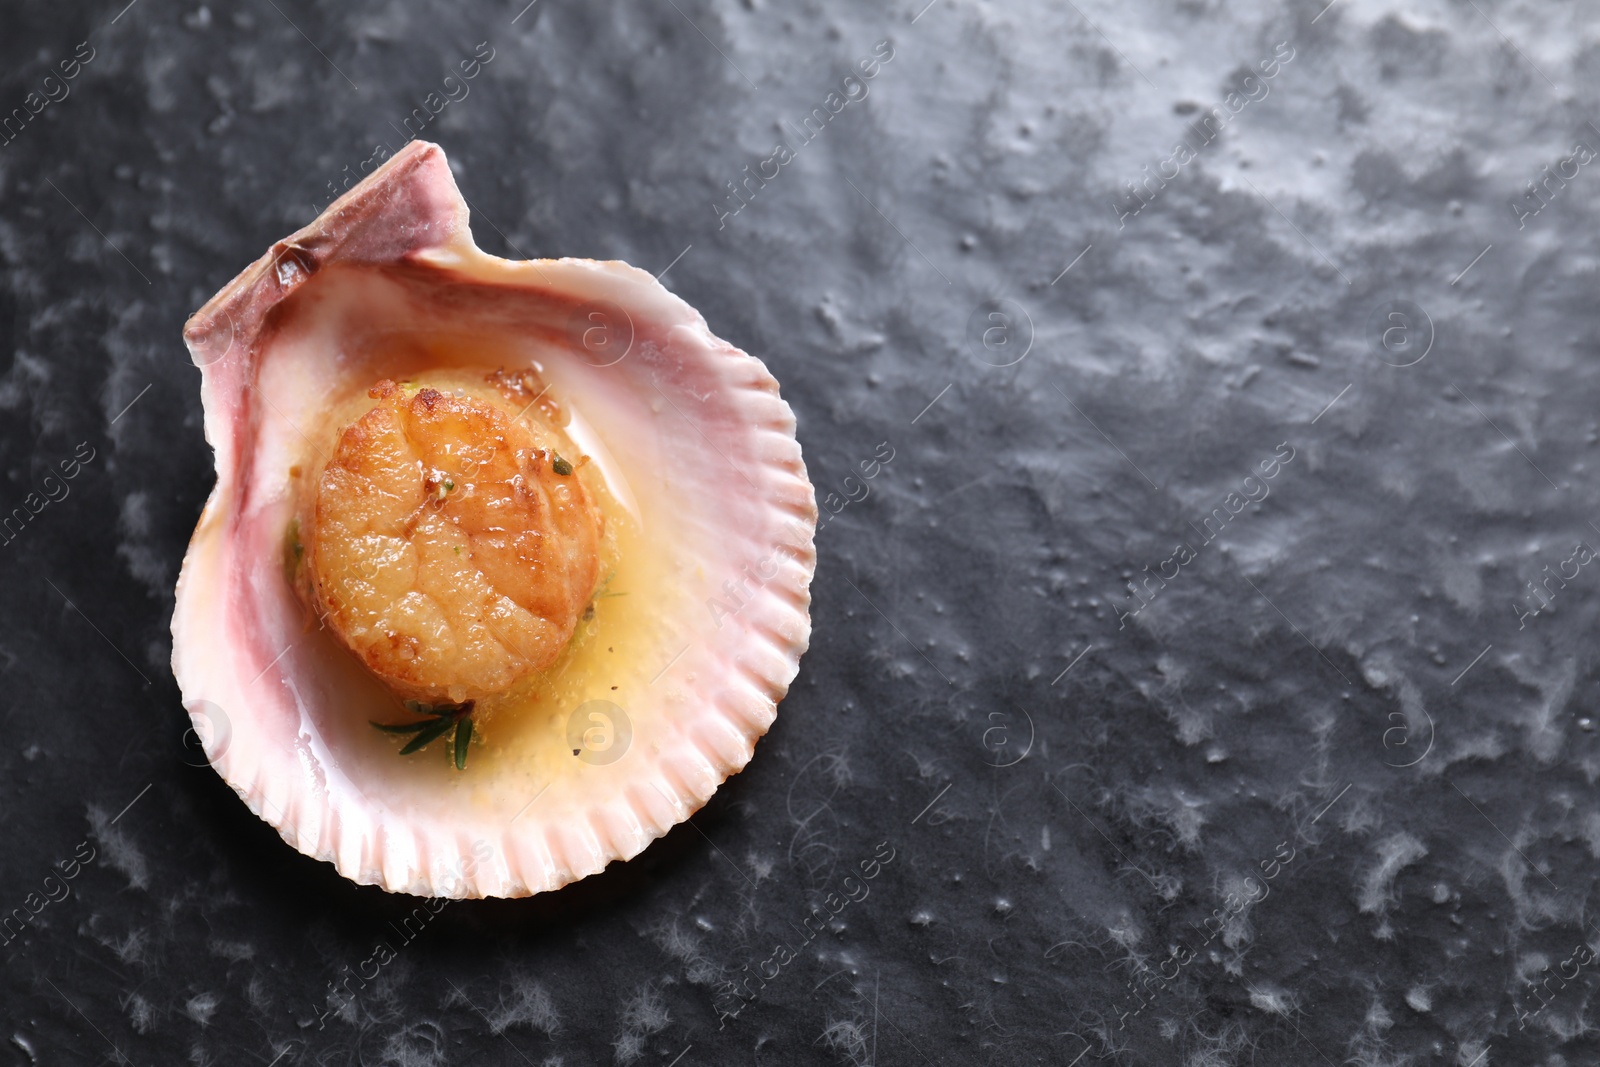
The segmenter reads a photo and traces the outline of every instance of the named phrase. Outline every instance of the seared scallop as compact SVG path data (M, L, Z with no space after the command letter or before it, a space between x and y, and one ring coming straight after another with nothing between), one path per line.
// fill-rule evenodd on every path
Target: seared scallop
M489 401L423 387L409 392L386 378L368 392L379 403L344 429L307 505L306 566L310 596L322 621L395 693L429 704L484 699L549 666L570 641L598 583L602 517L585 489L577 467L559 452L552 431L533 427Z

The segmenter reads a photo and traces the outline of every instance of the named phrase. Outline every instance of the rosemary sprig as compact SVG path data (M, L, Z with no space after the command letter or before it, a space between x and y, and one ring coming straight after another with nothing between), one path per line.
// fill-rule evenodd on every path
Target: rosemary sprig
M425 720L420 722L405 724L383 724L372 721L371 725L382 731L397 734L406 734L415 733L424 729L433 724Z
M409 742L401 748L400 754L404 756L419 751L454 727L457 723L446 717L437 720L422 730Z
M475 702L467 701L461 704L424 705L414 701L406 701L406 708L412 712L429 717L414 723L387 724L370 721L372 726L383 732L402 735L416 735L399 750L401 756L411 755L454 730L452 758L457 770L463 770L473 731L471 716Z

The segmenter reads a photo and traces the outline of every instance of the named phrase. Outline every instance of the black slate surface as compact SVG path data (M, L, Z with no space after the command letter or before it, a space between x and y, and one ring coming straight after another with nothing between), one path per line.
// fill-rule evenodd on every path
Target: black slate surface
M26 4L0 14L0 112L22 107L0 146L2 511L26 510L0 544L0 668L6 684L0 906L6 914L0 1064L1071 1064L1581 1064L1595 1061L1596 686L1596 401L1597 23L1584 5L1477 0L1255 3L814 2L446 3ZM399 147L406 120L481 43L493 56L422 131L447 149L486 250L624 259L653 271L780 378L823 499L886 441L894 460L820 532L814 642L773 731L707 808L631 863L546 898L447 904L409 941L398 930L420 902L354 886L287 847L202 763L168 668L171 585L212 476L182 320L270 242L306 222L378 146ZM744 204L726 185L764 167L771 179ZM893 53L869 82L843 80L878 47ZM354 998L329 990L391 950ZM866 862L878 875L841 905L845 876Z

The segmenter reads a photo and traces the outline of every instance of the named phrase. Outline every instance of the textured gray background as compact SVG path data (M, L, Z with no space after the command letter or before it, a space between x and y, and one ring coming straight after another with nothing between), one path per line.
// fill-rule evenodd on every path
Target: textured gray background
M6 690L0 909L20 908L79 847L96 855L4 950L0 1064L882 1063L1397 1064L1583 1064L1596 1060L1595 963L1583 964L1600 839L1593 641L1600 568L1531 594L1595 528L1597 168L1585 165L1534 214L1510 204L1596 132L1600 28L1582 3L1515 0L1065 3L668 0L445 3L19 4L0 14L0 111L10 112L85 38L96 58L0 152L0 466L7 513L83 441L96 458L0 552L0 665ZM417 902L351 886L281 843L202 765L167 666L172 582L212 476L182 320L245 263L315 214L343 169L365 159L480 41L495 57L426 132L448 150L488 251L624 259L653 271L780 378L821 496L888 441L896 457L820 534L814 642L773 732L707 809L630 864L544 899L451 904L353 1001L318 1025L330 984L371 955ZM881 841L896 858L738 1017L717 1028L720 984L757 968ZM883 39L895 59L721 229L717 204ZM1295 57L1135 216L1126 190L1282 41ZM1196 529L1284 442L1295 456L1211 544ZM1183 541L1197 553L1135 618L1126 584ZM1277 876L1206 945L1205 921L1266 864ZM1412 301L1383 346L1391 300Z

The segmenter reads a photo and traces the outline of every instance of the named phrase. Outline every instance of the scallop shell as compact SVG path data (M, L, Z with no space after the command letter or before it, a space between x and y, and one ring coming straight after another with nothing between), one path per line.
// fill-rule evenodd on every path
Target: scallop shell
M807 642L817 508L795 435L795 418L763 363L712 335L702 317L648 274L625 264L575 259L510 262L479 251L471 239L467 208L438 146L413 141L309 225L273 247L191 317L184 338L201 373L206 436L215 451L217 480L183 561L173 621L173 669L212 766L291 845L356 882L429 897L521 896L551 890L632 857L702 806L725 779L745 766L793 679ZM402 758L363 721L376 684L306 614L283 572L283 532L294 507L285 472L318 440L317 419L332 394L385 376L386 341L443 329L494 338L501 348L537 358L584 419L599 464L617 477L673 584L673 597L628 605L645 631L616 700L618 759L571 759L562 721L532 723L512 757L477 759L463 773Z

